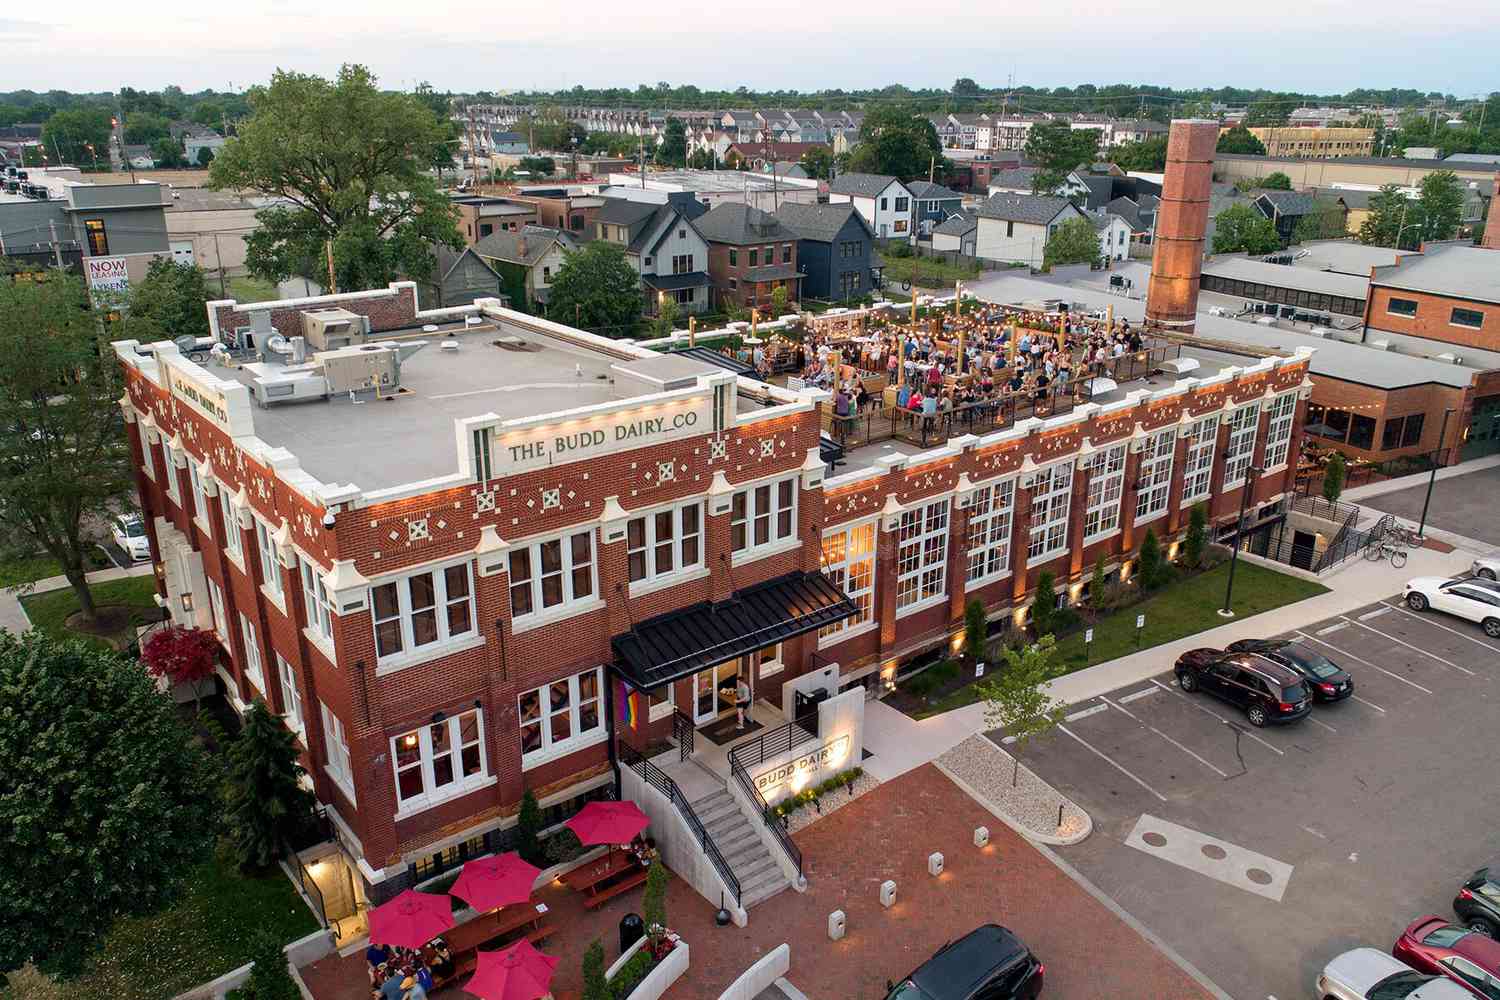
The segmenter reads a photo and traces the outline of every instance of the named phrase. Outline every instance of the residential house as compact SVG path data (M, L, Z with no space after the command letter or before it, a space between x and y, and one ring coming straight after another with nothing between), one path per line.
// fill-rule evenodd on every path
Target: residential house
M534 206L536 213L535 225L567 230L579 238L587 238L586 234L594 231L592 223L596 212L604 203L604 199L596 195L578 193L579 189L539 187L535 188L521 188L511 199L514 203Z
M567 253L578 249L579 243L571 234L558 229L529 225L518 231L497 231L481 239L473 248L475 254L499 276L501 293L509 298L515 308L542 314L549 299L551 282L561 268Z
M482 144L482 151L491 154L526 155L530 153L529 141L526 136L518 132L510 131L489 131L485 134Z
M1132 226L1123 217L1106 212L1087 212L1087 216L1098 234L1101 258L1117 261L1125 261L1129 255L1129 246L1132 235Z
M724 156L724 164L737 167L743 161L751 170L764 171L769 164L780 161L800 161L801 157L813 148L828 148L824 143L777 141L770 142L736 143L730 145Z
M1085 218L1085 213L1067 199L1060 197L1002 193L991 196L977 207L978 223L976 241L976 256L992 260L1027 263L1034 267L1040 266L1046 242L1061 223L1073 218Z
M1140 201L1124 196L1118 196L1105 205L1103 210L1124 220L1129 227L1134 241L1144 243L1150 243L1154 233L1157 210L1161 200L1154 195L1142 195Z
M994 136L992 148L998 150L1021 150L1025 147L1031 127L1038 122L1049 120L1045 115L1009 115L995 117L991 123Z
M785 288L789 302L799 301L802 276L798 268L798 235L771 214L741 203L723 203L698 218L695 225L708 245L709 273L717 303L722 307L757 307L768 304L775 289Z
M754 140L757 131L761 123L757 116L756 112L749 110L727 110L721 115L719 124L724 131L732 136L735 142L749 142Z
M1283 244L1288 246L1293 240L1296 227L1303 217L1310 215L1318 210L1317 201L1312 195L1293 191L1267 190L1259 193L1255 198L1253 204L1264 216L1272 221Z
M913 199L913 222L918 238L924 238L930 235L933 228L951 216L962 211L962 195L941 185L921 180L913 180L906 185Z
M1031 194L1033 190L1033 181L1036 171L1035 167L1022 166L1006 169L997 169L992 172L987 189L989 195L1002 193L1021 194Z
M501 275L470 246L457 251L439 244L434 250L435 264L432 280L421 286L420 297L425 308L448 308L469 305L482 298L499 298L509 303Z
M460 231L468 245L473 246L485 237L496 232L516 232L528 225L533 225L539 222L536 205L499 197L477 196L455 196L452 200L458 211Z
M804 166L799 162L791 161L778 161L773 165L774 169L763 168L764 172L773 173L778 177L805 180L812 179Z
M797 236L796 264L803 277L801 292L804 297L843 302L869 295L879 284L879 267L874 251L874 234L852 203L835 204L785 204L774 214L777 220Z
M710 247L695 221L705 217L707 211L691 192L670 192L661 195L662 202L607 197L595 216L595 237L624 247L627 261L640 274L646 312L653 315L667 296L675 300L682 312L702 312L710 308Z
M821 117L814 111L803 109L795 109L787 112L788 116L795 122L797 141L822 144L828 144L830 140L829 129Z
M977 213L973 210L965 210L951 216L932 230L932 250L956 252L965 257L975 256L977 233Z
M895 177L860 173L846 173L835 177L829 184L829 203L853 203L878 238L909 237L912 229L912 198L910 190Z
M991 121L991 116L983 113L954 113L947 116L955 131L956 148L965 149L988 149L989 145L979 146L979 134L982 128L988 144L990 136L989 126Z
M1347 189L1343 188L1314 188L1309 192L1320 200L1336 202L1345 213L1347 231L1352 235L1357 234L1364 222L1370 216L1370 198L1379 191Z
M834 154L850 152L858 142L858 136L864 117L863 112L849 112L845 111L832 116L823 116L828 128Z
M925 116L926 120L932 124L936 132L940 145L944 148L959 148L959 140L960 128L947 113L933 113Z

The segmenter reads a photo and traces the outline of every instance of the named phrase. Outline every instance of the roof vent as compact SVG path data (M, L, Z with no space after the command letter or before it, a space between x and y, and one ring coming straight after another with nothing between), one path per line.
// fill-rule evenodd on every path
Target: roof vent
M492 341L492 345L505 350L521 352L534 352L540 350L540 347L529 343L522 338L513 336L506 336Z

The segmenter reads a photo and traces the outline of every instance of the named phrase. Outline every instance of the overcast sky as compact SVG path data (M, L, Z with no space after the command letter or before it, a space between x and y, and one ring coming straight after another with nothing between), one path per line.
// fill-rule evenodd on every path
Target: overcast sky
M456 91L634 85L661 80L710 88L859 88L892 84L946 87L963 75L989 87L1015 83L1048 86L1137 81L1177 87L1262 86L1306 92L1344 92L1356 86L1406 86L1470 96L1500 87L1492 62L1480 56L1500 48L1493 0L1433 0L1418 7L1393 1L1265 0L1253 4L1203 3L1196 0L1063 0L1021 5L931 0L918 4L870 0L765 0L727 5L724 14L700 0L662 0L641 4L587 0L548 4L389 0L243 0L239 3L75 0L64 4L17 3L0 12L0 89L116 90L119 86L235 89L266 80L277 66L330 76L342 61L364 62L391 88L422 80Z

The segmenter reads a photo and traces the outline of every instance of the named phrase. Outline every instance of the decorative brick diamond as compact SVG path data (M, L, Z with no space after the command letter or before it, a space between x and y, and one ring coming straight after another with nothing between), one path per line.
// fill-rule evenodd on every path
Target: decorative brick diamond
M762 457L770 457L774 455L775 447L775 443L774 439L763 439L760 444L760 453Z
M407 520L408 537L408 541L424 540L430 538L428 522L426 518Z
M475 495L477 512L492 512L495 508L495 490L479 491Z
M674 481L676 471L674 462L669 460L658 463L657 477L659 482L663 482Z
M561 507L561 488L555 488L541 491L542 501L542 509L544 510Z
M446 521L441 519L436 523L436 527L441 530L446 528Z
M717 460L721 460L727 457L727 439L721 437L715 439L710 442L710 461Z
M399 532L393 530L389 532L388 537L393 541L397 541L401 538Z

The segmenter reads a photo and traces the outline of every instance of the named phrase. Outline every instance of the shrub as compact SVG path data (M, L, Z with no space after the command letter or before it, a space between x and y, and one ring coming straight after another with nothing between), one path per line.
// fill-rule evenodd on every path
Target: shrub
M1090 586L1090 604L1097 611L1104 608L1108 599L1107 591L1108 587L1106 580L1106 558L1102 553L1097 559L1094 566Z
M658 861L649 868L644 890L642 904L642 913L646 931L653 949L657 948L667 929L666 896L668 883L671 876L665 865Z
M950 660L945 660L930 667L904 682L905 690L914 696L925 699L936 690L958 676L958 665Z
M546 861L538 836L542 826L542 818L539 806L533 793L528 789L524 793L520 803L517 821L517 850L522 858L532 864L540 864Z
M610 995L616 1000L625 1000L646 977L656 964L656 959L644 945L620 968L613 979L609 981Z
M1148 528L1141 543L1138 555L1138 564L1137 571L1141 588L1145 590L1153 589L1161 579L1162 553L1158 540L1153 530Z
M1329 457L1324 469L1322 490L1324 498L1331 502L1336 502L1341 496L1346 478L1346 462L1344 456L1339 452L1335 451Z
M582 1000L612 1000L613 992L611 985L605 976L605 953L601 941L596 938L588 947L582 960Z
M1204 503L1200 503L1191 509L1189 527L1183 544L1184 562L1192 570L1202 565L1207 541L1207 517Z
M547 861L554 865L572 860L586 852L588 848L582 845L572 830L565 827L546 840L544 847L544 853Z
M7 1000L67 1000L67 994L63 985L45 974L30 962L7 973L5 989L0 994Z
M1055 580L1054 574L1048 570L1039 574L1033 605L1031 609L1031 621L1035 635L1039 637L1053 633L1053 623L1056 609Z
M816 786L807 788L772 807L772 812L776 818L783 818L815 802L831 793L855 783L864 773L862 767L855 767L839 773Z
M1081 623L1082 619L1077 610L1071 607L1065 607L1056 610L1052 617L1052 627L1054 634L1064 634L1078 627Z
M965 651L973 662L985 660L987 640L987 617L983 602L977 598L968 602L965 609L965 620L964 639Z
M254 965L249 979L240 992L241 1000L300 1000L301 994L289 972L286 956L279 941L270 932L262 931L255 937Z

